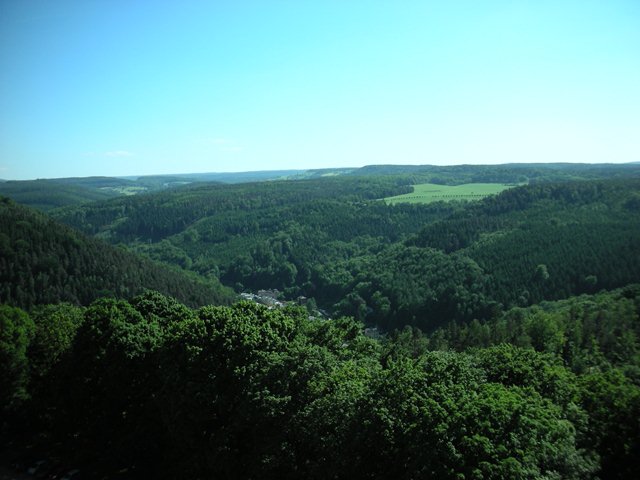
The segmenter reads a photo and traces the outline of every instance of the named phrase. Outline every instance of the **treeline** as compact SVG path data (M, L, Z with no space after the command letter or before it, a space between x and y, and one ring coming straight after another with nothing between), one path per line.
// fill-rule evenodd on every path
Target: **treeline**
M95 239L88 238L69 228L33 210L18 205L6 198L0 198L0 302L27 308L33 305L63 302L85 305L102 296L111 296L127 298L149 288L173 295L189 305L197 306L212 303L229 303L233 297L230 291L219 284L216 279L205 280L178 270L163 266Z
M610 178L638 178L640 174L640 165L631 163L627 164L581 164L563 163L547 164L537 163L526 164L478 165L437 166L433 165L375 165L367 166L351 171L349 175L358 176L401 175L411 178L411 184L426 183L432 183L446 185L457 185L467 183L481 183L532 184L567 181L577 181Z
M403 184L434 183L448 185L457 185L465 183L494 183L525 184L610 178L623 178L640 177L640 166L633 164L614 165L610 164L508 164L504 165L415 166L411 165L373 165L360 168L250 172L234 173L207 173L187 175L154 175L131 178L95 177L44 179L21 181L0 181L0 195L7 196L22 204L46 211L55 208L77 205L123 195L118 189L128 189L128 193L151 192L179 187L185 184L224 183L244 183L280 180L322 180L328 177L400 177Z
M67 206L78 205L118 197L129 194L160 190L182 185L196 180L186 177L162 176L150 176L140 177L135 180L122 178L106 177L94 176L96 177L78 177L16 181L0 181L0 195L9 197L21 204L46 211Z
M486 325L488 333L479 344L460 328L446 328L427 338L410 328L380 341L363 336L362 324L349 318L321 321L309 319L305 310L291 308L275 310L249 303L193 310L152 291L127 301L102 298L86 308L63 305L38 307L28 312L9 306L0 307L2 416L5 445L19 464L33 457L49 459L51 468L78 467L85 478L371 478L421 478L634 479L640 455L640 409L638 320L640 287L634 288L511 312ZM607 321L624 331L614 334L624 346L607 346ZM578 356L566 357L560 336L566 335ZM550 322L558 327L557 332L538 336L537 330L548 332ZM432 350L452 345L463 351Z

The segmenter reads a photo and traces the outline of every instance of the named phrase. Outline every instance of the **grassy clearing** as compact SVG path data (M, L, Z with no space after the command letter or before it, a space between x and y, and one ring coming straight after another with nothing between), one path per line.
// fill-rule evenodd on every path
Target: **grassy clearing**
M494 195L506 189L516 186L512 184L484 183L472 183L454 186L440 185L427 183L414 185L414 191L411 193L390 197L384 199L388 204L403 203L428 203L440 201L469 200L478 200L490 195Z
M149 189L143 186L123 186L121 187L101 187L101 190L115 192L120 194L129 196L134 195L145 192Z

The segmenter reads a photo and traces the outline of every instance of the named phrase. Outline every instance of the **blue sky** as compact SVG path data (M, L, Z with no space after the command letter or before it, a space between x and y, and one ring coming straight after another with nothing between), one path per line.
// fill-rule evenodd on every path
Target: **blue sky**
M640 162L640 0L437 1L266 1L2 0L0 4L0 179L21 179L100 175L125 175L361 166L368 164L490 164L512 162Z

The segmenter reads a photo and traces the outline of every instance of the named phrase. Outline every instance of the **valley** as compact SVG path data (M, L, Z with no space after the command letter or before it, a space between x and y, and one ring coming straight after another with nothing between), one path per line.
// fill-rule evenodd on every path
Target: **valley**
M33 461L36 454L56 459L48 468L79 467L87 478L148 475L160 478L226 476L281 478L413 478L423 469L440 478L456 478L452 471L485 478L630 478L638 459L640 400L640 166L530 166L404 167L379 166L236 183L198 181L127 195L115 179L39 182L0 202L0 319L2 323L2 429L13 441L3 446L14 463ZM110 198L89 198L111 182ZM100 453L105 438L112 443L108 454ZM74 196L83 182L84 200Z

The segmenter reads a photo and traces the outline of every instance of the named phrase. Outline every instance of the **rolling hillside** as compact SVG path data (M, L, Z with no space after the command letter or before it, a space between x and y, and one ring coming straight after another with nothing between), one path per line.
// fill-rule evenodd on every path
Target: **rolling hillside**
M190 305L227 303L233 296L214 280L205 280L155 263L95 239L88 238L34 210L21 206L3 197L0 201L0 302L25 307L37 304L65 301L77 304L86 304L102 296L129 297L146 289L153 289L175 297Z
M534 167L548 177L612 175L607 179L542 182L516 187L471 203L462 201L388 205L380 199L409 192L414 176L390 175L344 175L312 179L236 184L197 184L156 193L52 211L57 219L113 243L121 243L151 258L211 278L217 278L238 292L277 288L290 300L300 296L314 299L320 307L335 315L346 314L388 330L409 324L430 330L447 322L489 318L501 309L627 285L640 277L640 223L636 206L640 180L631 175L625 179L630 166ZM527 169L489 166L483 174L513 176ZM477 174L483 169L463 168L459 173L463 181L472 170Z

